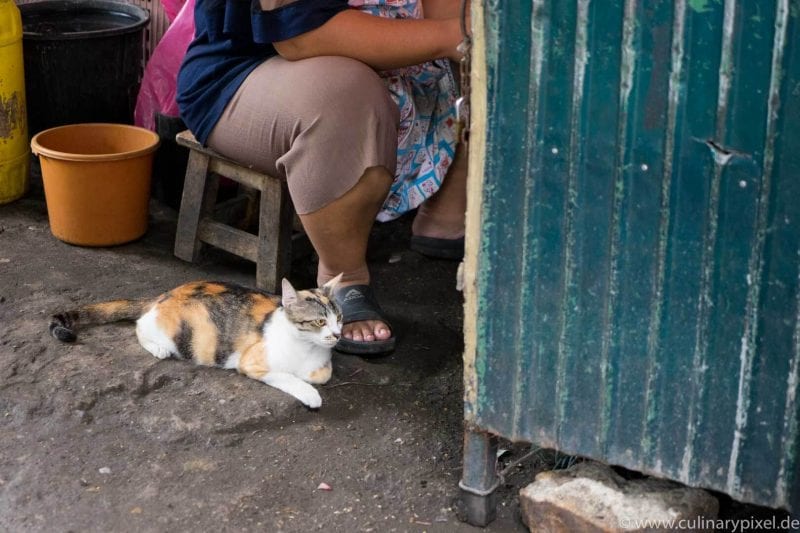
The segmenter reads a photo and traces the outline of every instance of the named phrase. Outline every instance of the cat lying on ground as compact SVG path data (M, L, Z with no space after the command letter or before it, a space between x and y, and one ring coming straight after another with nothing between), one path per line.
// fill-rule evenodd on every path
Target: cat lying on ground
M50 333L61 342L76 341L76 328L125 320L136 320L136 337L143 348L159 359L171 357L190 360L200 365L234 369L245 375L290 394L310 408L319 408L322 402L319 392L309 384L324 384L330 379L332 350L341 333L342 321L341 312L332 297L334 288L341 278L341 274L320 288L296 291L287 280L283 280L281 298L228 283L212 282L193 282L182 285L154 299L119 300L89 305L51 316Z

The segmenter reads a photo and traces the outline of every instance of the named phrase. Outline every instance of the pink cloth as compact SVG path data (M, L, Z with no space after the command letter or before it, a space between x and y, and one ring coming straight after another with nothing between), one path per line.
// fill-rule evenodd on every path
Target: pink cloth
M161 6L169 21L171 23L175 20L176 16L180 11L185 2L184 0L161 0Z
M177 76L181 62L194 35L194 10L195 0L186 0L172 23L153 52L145 69L134 113L134 121L136 125L155 131L155 113L171 116L178 116L179 112L176 99ZM168 16L167 3L163 4ZM170 6L174 8L178 3L174 2Z

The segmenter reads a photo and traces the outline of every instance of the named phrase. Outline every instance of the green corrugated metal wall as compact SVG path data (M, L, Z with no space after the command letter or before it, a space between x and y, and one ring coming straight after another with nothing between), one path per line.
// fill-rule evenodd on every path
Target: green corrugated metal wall
M487 133L477 273L476 397L466 402L467 421L495 433L718 490L750 502L800 510L799 440L800 412L800 16L800 0L505 0L488 0L484 6L487 84Z

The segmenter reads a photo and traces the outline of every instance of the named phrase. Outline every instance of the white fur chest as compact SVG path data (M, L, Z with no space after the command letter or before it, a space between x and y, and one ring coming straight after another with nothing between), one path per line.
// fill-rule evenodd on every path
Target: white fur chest
M304 336L293 326L282 312L277 312L271 321L264 326L264 344L266 362L270 372L283 372L292 374L305 380L310 374L324 366L331 360L332 352L330 347L323 346Z

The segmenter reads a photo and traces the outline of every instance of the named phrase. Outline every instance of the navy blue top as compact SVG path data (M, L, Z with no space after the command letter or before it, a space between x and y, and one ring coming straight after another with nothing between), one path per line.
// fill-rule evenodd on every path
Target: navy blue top
M195 23L195 36L182 62L177 81L177 101L182 119L198 141L204 144L230 100L249 73L266 59L278 54L271 43L288 39L317 28L339 12L348 8L347 0L300 0L269 11L262 10L258 0L196 0L194 15Z

